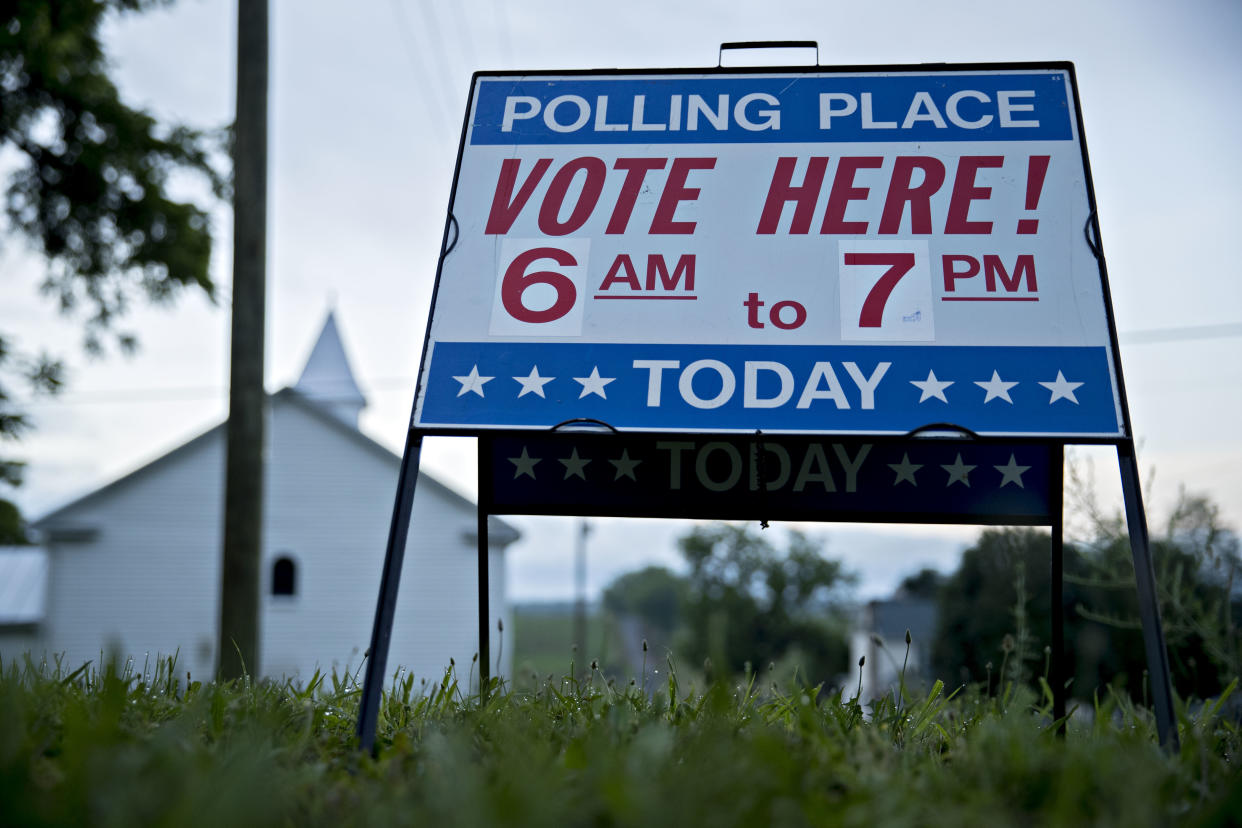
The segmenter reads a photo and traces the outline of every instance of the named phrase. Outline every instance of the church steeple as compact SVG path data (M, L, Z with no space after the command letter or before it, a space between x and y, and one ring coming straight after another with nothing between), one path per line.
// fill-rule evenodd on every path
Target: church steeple
M336 325L334 313L330 311L298 381L293 390L318 403L340 420L357 429L360 414L367 402L355 380Z

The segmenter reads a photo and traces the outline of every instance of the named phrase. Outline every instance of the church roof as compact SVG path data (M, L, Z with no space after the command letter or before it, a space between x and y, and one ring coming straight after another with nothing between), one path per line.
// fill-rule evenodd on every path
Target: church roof
M95 502L102 496L117 490L138 477L155 472L167 464L176 460L204 441L216 438L227 426L227 420L202 433L153 461L39 518L32 523L32 528L48 535L55 535L66 529L81 532L86 531L72 523L73 517L80 509ZM400 466L402 458L347 423L343 422L324 406L305 397L292 388L286 388L268 397L274 403L289 403L314 416L319 422L345 436L362 450L376 454L392 464L394 471ZM474 511L478 506L471 500L426 472L420 469L417 486L434 490L461 508ZM488 516L490 542L503 546L511 544L520 537L520 533L509 524L493 515Z
M377 454L398 468L402 459L359 431L356 418L366 401L354 379L333 314L330 312L297 383L268 397L272 402L291 404L313 415L318 421L344 435L362 450ZM36 530L54 533L71 530L63 522L84 506L140 476L151 473L184 454L203 441L214 438L228 425L225 421L138 469L43 516L31 525ZM462 508L476 510L475 503L425 472L420 471L418 485L435 490ZM493 543L507 545L519 539L518 531L495 516L489 516L489 536Z
M301 375L293 387L299 393L307 398L334 408L339 407L361 410L367 402L356 381L348 360L335 319L334 312L329 312L318 338L308 358Z

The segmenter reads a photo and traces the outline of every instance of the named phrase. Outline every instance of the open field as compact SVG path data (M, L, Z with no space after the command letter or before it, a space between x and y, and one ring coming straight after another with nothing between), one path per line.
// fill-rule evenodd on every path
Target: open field
M556 677L569 673L571 661L575 664L574 672L581 676L593 659L610 675L624 671L616 671L616 665L625 663L623 647L614 619L597 607L588 607L586 619L586 646L581 654L573 649L574 623L571 604L520 604L514 606L512 644L514 648L513 671L515 688L526 689L544 683L549 675Z
M1179 704L1182 752L1174 757L1158 748L1149 714L1118 698L1104 698L1060 740L1054 734L1044 701L1014 690L989 698L968 687L950 696L939 686L915 697L884 699L867 708L813 689L765 687L762 675L743 685L681 686L674 669L660 686L643 688L595 674L581 683L562 678L527 693L494 686L486 697L466 694L451 673L430 686L402 676L391 683L381 711L378 757L360 755L352 741L358 688L346 677L310 685L198 683L165 663L73 671L16 663L0 667L0 825L621 825L1230 825L1242 820L1242 781L1236 763L1242 737L1224 702Z

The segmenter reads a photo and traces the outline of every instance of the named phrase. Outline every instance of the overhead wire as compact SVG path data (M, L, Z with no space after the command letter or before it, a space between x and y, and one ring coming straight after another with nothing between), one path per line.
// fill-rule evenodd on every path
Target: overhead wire
M1242 336L1242 322L1221 324L1175 327L1124 332L1117 335L1122 344L1143 344L1163 342L1185 341Z
M422 14L425 29L432 53L432 64L438 81L437 85L442 95L446 112L457 111L453 104L455 97L452 91L452 79L445 71L451 62L445 47L445 41L438 17L434 9L434 4L428 0L419 0L418 5Z
M496 28L500 45L501 55L505 65L501 68L514 69L514 56L511 39L509 34L510 30L505 0L493 0L497 24Z
M448 4L451 11L455 30L462 45L462 54L468 70L472 73L478 66L474 48L473 39L463 11L464 2L452 2Z
M68 392L52 396L28 397L15 402L22 408L49 405L142 402L179 402L222 398L228 394L225 386L189 386L180 388L138 388L96 391ZM1163 342L1182 342L1242 336L1242 322L1143 330L1119 333L1119 338L1123 343L1140 344ZM360 384L369 390L378 392L413 389L414 376L385 376Z
M427 117L438 140L445 141L452 131L448 129L449 119L440 94L433 89L430 81L431 73L422 57L423 53L417 42L411 25L400 0L390 0L398 34L400 41L413 70L415 81L414 86L426 112Z

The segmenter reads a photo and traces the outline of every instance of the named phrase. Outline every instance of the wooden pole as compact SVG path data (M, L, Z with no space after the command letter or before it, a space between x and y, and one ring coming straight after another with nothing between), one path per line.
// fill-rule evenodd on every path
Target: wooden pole
M222 563L218 674L227 680L259 672L258 624L260 565L262 558L263 469L266 397L264 386L268 57L268 0L239 0L237 86L234 162L234 259L233 263L229 418L227 430L224 533Z

